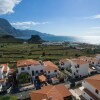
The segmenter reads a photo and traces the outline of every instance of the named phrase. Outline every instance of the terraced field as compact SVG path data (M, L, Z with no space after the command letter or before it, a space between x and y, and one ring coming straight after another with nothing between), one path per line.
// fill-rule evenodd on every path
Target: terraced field
M11 68L12 67L16 66L13 64L15 64L17 60L24 59L29 59L44 60L50 60L56 63L57 65L59 60L59 59L66 58L73 58L71 57L75 58L75 57L84 55L88 56L92 56L95 54L90 54L85 50L79 50L71 48L66 47L62 45L63 46L43 46L40 44L20 44L12 43L14 44L10 43L2 43L4 44L0 44L0 63L10 63Z

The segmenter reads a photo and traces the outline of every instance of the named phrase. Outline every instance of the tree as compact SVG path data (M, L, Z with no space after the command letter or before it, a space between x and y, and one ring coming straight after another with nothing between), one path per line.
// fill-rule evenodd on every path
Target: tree
M80 57L80 55L79 54L75 54L75 57Z
M26 72L22 72L22 73L18 75L18 79L20 83L24 84L25 83L29 83L31 80L31 76Z
M43 51L42 56L45 56L45 52L44 53Z

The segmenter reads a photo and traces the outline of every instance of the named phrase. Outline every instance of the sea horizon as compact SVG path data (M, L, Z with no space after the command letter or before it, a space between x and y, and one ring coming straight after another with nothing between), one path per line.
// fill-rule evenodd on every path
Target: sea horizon
M57 42L58 41L73 42L77 42L91 44L100 45L100 36L52 36L44 37L40 36L43 40L48 41L52 41L50 42L55 41ZM23 37L18 37L16 38L28 39L31 37L25 36Z
M100 43L100 36L58 36L55 38L50 38L52 37L48 38L48 40L53 41L60 41L73 42L78 42L83 43L94 44L99 45ZM47 40L47 39L46 38L46 40Z

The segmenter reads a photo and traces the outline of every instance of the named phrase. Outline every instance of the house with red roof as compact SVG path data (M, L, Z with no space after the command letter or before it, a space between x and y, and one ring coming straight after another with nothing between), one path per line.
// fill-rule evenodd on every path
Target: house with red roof
M93 76L92 76L84 79L83 83L82 84L83 87L82 92L82 96L87 100L100 100L100 74L97 75Z
M32 59L27 59L25 60L21 60L17 61L17 65L16 63L17 69L17 76L23 72L25 72L29 74L32 78L34 80L39 74L44 72L44 66L42 62L41 61L37 61Z
M68 89L68 87L67 89L64 85L60 84L58 85L53 85L55 86L51 85L45 86L40 89L41 90L32 91L30 94L31 100L73 100L72 97L72 95Z
M56 76L57 75L59 71L57 66L53 63L51 61L47 61L41 62L43 61L38 61L31 59L27 59L25 60L21 60L17 61L17 65L16 63L17 69L17 76L23 72L27 72L32 78L34 82L34 79L38 78L36 77L39 76L40 74L44 74L50 77Z
M100 64L100 57L99 59L100 55L100 54L97 54L96 57L92 57L82 56L78 58L81 60L87 61L90 65L96 66Z
M43 62L44 64L44 69L46 73L47 76L50 77L54 77L58 75L59 71L58 66L53 63L54 62L49 61L45 61Z
M89 63L85 61L78 59L72 59L71 62L71 74L73 78L80 78L84 76L87 76L88 74Z

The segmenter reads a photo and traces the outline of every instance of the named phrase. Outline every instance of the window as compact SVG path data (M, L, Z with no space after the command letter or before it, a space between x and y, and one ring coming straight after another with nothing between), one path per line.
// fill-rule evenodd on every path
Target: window
M35 72L38 74L38 71Z
M77 66L74 67L77 68Z
M77 65L77 68L79 68L79 65Z
M43 73L43 70L40 70L41 73Z
M57 72L57 70L54 70L54 72Z
M21 68L22 71L26 69L22 68Z
M64 65L63 61L62 63L61 61L61 65Z
M30 67L29 67L26 69L30 70Z
M34 71L32 71L32 76L34 76Z
M50 71L47 72L50 73Z
M63 100L73 100L72 97L73 96L66 96L68 97L64 97Z
M94 64L94 62L91 63Z
M17 68L16 73L18 73L18 69Z
M95 92L98 94L98 90L96 88Z
M78 73L78 70L75 71Z

